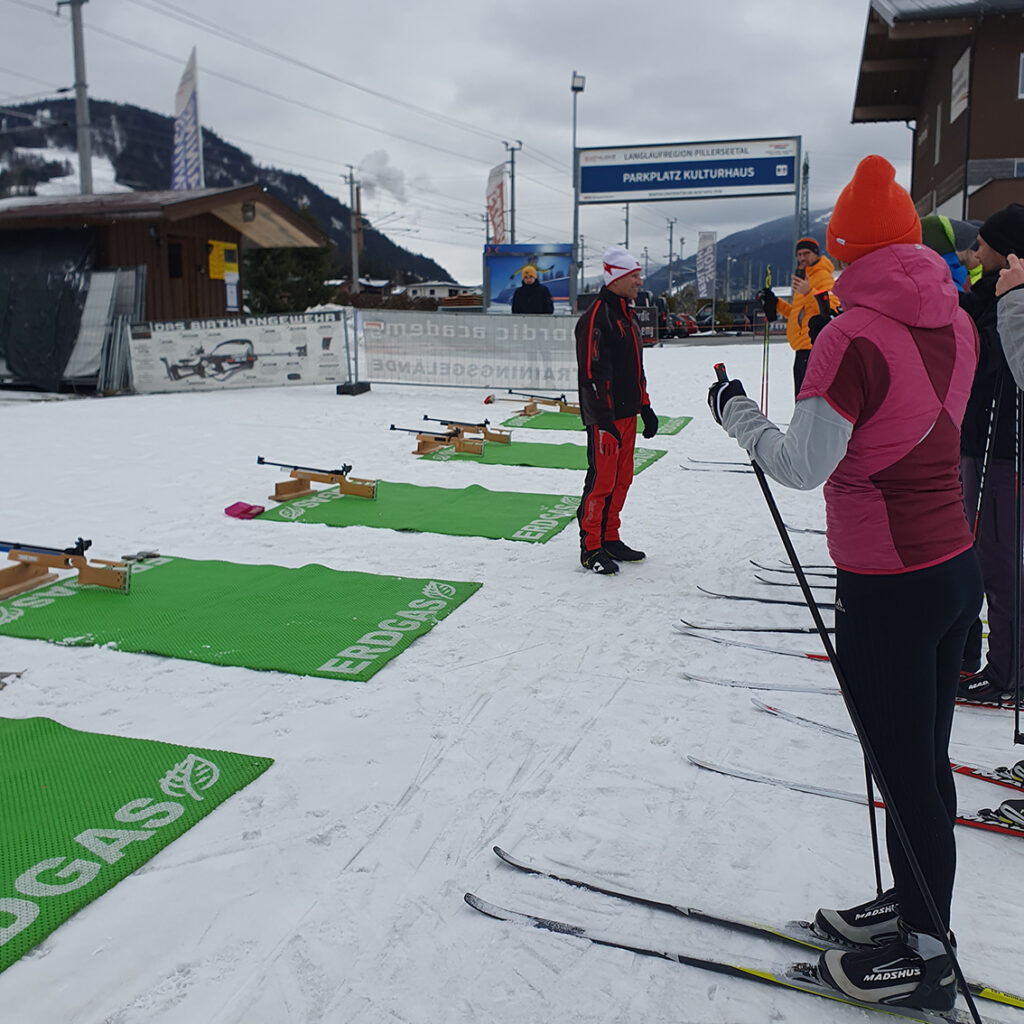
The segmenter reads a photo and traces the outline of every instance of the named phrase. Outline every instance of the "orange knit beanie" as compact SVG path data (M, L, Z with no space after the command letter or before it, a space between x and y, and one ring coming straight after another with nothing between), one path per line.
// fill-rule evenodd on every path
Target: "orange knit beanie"
M895 171L892 165L880 155L869 155L860 161L851 180L838 196L827 230L827 252L847 264L877 249L891 245L922 243L921 225L910 194L895 181Z

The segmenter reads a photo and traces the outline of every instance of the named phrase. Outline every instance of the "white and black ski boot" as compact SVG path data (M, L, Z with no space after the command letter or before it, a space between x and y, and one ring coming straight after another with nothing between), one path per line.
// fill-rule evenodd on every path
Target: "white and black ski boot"
M946 1012L954 1007L957 994L956 980L951 959L939 938L933 935L908 929L900 922L898 938L880 947L852 951L828 950L821 955L817 970L820 980L853 998L866 1002L905 1006L926 1010Z
M830 941L856 946L878 946L891 941L897 937L899 911L895 889L890 889L872 899L849 909L837 910L822 908L817 911L812 926L813 931Z

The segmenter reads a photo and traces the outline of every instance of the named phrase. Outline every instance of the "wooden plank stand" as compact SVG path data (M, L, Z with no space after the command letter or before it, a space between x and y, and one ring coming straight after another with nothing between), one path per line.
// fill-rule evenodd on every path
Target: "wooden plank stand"
M90 561L83 553L92 542L79 540L75 548L64 550L13 545L8 547L7 558L15 564L0 568L0 600L32 590L57 580L59 575L49 570L56 568L78 570L76 582L80 585L97 585L127 593L130 589L131 567L128 562L97 559Z
M417 433L417 446L413 453L417 455L428 454L446 447L454 447L456 452L477 455L482 455L484 441L484 437L472 438L464 436L463 430L454 430L449 433L435 434Z
M284 464L266 460L261 456L257 456L257 464L278 466L289 469L289 479L279 482L275 487L275 492L268 496L269 500L283 502L310 495L315 493L310 486L311 482L316 482L337 485L340 493L371 499L376 497L377 481L373 479L358 478L349 476L352 467L347 464L338 469L330 470Z

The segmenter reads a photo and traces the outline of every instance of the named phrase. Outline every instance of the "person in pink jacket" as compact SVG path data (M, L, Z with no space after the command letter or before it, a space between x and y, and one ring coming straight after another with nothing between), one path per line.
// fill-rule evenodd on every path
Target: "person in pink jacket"
M921 225L909 194L895 182L894 168L879 155L864 158L837 201L827 231L827 250L844 268L834 287L844 309L817 336L789 428L780 433L734 380L713 385L708 398L715 417L772 479L788 486L809 490L824 482L829 552L837 567L836 649L848 690L942 921L938 930L890 819L885 830L893 888L849 910L819 909L813 926L821 933L852 948L824 952L817 967L820 979L859 1000L945 1011L955 1005L956 987L953 964L940 935L948 932L956 856L953 829L957 806L948 748L964 642L983 599L980 571L962 504L958 471L960 429L978 357L978 337L970 317L959 308L956 289L943 258L921 244Z

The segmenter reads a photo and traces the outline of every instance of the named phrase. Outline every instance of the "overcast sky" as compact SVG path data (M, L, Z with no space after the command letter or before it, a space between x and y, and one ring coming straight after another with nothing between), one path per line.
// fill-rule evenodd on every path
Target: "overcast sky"
M451 0L436 5L309 0L212 4L195 0L89 0L83 7L89 95L173 115L175 90L193 44L198 48L200 115L204 126L252 154L259 163L295 170L348 203L348 164L364 184L364 213L396 243L436 260L463 284L480 283L486 183L490 168L508 158L504 142L523 145L515 154L516 242L572 240L572 102L569 80L574 69L587 77L578 101L578 143L581 148L800 135L810 160L810 208L829 207L862 155L876 151L895 163L900 181L908 185L911 134L904 124L850 125L869 0L835 0L827 5L791 0L682 0L628 5L610 0L495 3L490 0ZM0 0L0 104L40 98L74 83L69 9L44 0ZM729 233L793 211L794 197L630 204L629 247L641 261L666 262L672 218L675 256L692 254L701 229ZM626 241L623 206L581 206L580 219L587 263L593 271L604 247Z

